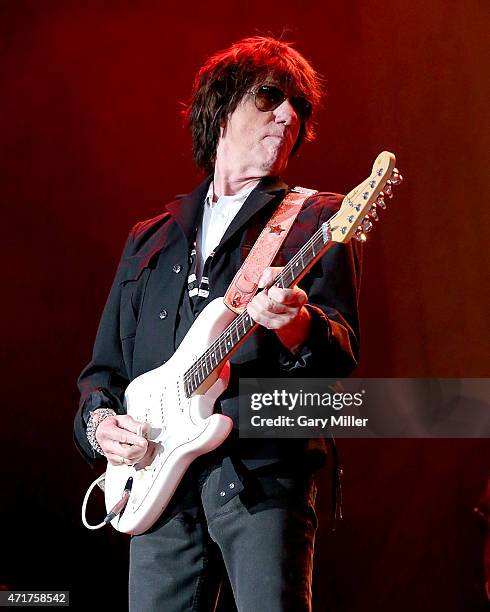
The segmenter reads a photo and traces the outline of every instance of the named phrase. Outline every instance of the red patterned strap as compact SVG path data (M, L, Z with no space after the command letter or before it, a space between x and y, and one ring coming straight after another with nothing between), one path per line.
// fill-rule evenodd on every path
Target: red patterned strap
M261 233L247 257L231 283L224 297L224 301L227 307L238 314L243 311L258 289L258 282L263 271L270 266L289 232L306 199L318 192L300 187L295 187L284 198Z

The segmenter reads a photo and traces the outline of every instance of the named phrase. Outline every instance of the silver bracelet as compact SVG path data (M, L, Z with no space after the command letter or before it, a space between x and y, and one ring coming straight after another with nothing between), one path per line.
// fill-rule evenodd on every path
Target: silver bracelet
M89 412L90 416L87 424L86 435L89 442L93 449L100 454L105 456L104 452L97 440L95 435L97 428L104 419L110 416L114 416L117 414L114 410L107 408L101 408L94 411Z

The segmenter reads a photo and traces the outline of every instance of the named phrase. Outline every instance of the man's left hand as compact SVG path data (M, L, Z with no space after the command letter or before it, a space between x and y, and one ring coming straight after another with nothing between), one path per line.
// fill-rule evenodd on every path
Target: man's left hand
M259 281L259 287L264 289L249 302L247 309L253 320L267 328L275 331L281 341L290 351L294 352L298 350L308 337L311 325L311 314L305 306L308 299L306 293L297 286L289 289L283 289L274 285L274 280L283 269L279 267L268 267L263 273Z

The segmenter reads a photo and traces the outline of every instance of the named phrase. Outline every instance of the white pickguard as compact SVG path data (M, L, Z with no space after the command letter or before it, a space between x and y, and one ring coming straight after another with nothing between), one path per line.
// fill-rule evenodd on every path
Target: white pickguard
M120 500L128 479L133 478L131 494L124 512L112 521L113 527L119 531L136 535L149 529L166 507L190 463L199 456L214 449L224 441L232 429L233 424L230 418L220 414L213 414L214 403L227 387L229 378L229 362L213 373L190 399L186 397L183 384L183 376L193 363L212 343L236 316L224 304L222 298L217 298L208 304L196 320L176 352L167 363L136 378L128 386L125 393L125 402L128 414L139 421L151 424L150 444L154 449L154 456L147 466L114 466L108 463L105 484L105 502L108 511Z

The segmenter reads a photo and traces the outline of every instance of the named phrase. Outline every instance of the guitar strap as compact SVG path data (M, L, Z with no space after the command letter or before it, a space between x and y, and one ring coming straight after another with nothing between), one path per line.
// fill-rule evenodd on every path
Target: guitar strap
M300 187L294 187L281 202L264 228L256 241L244 262L232 281L224 297L224 301L227 307L237 314L241 313L256 293L258 288L258 282L263 271L270 266L289 232L306 199L319 192Z

